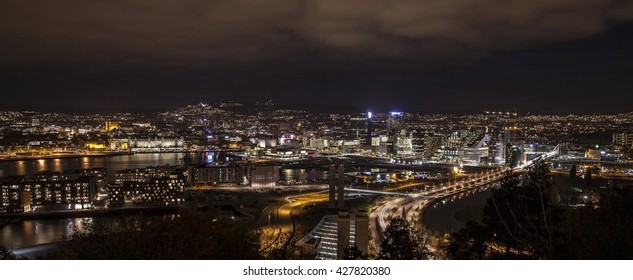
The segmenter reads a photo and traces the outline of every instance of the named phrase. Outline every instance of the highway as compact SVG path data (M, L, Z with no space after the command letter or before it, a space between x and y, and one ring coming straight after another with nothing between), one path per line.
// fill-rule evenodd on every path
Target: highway
M292 218L292 211L297 207L303 207L301 206L328 200L328 189L326 185L318 188L305 189L305 193L297 195L288 196L284 198L284 202L274 205L270 205L264 208L260 216L261 223L268 225L269 232L275 235L269 240L274 240L270 247L275 247L279 248L292 239L295 231L294 224Z
M557 146L550 152L542 155L515 168L510 172L502 168L476 173L459 179L450 183L435 185L429 190L424 190L410 194L406 196L388 200L374 210L370 215L370 230L372 234L373 249L377 251L378 247L382 240L382 232L387 226L394 215L400 216L404 215L406 220L412 224L416 223L423 214L423 212L428 206L437 201L454 195L459 193L484 187L505 178L515 176L523 172L535 163L536 159L548 160L558 155L559 146Z
M416 223L423 214L424 209L434 202L454 195L463 192L484 187L509 176L515 176L517 173L509 173L505 170L497 169L471 175L456 181L449 183L441 184L434 186L429 190L424 190L388 200L376 208L370 215L370 227L375 250L382 240L382 232L387 226L393 216L401 216L405 214L407 220L411 223Z

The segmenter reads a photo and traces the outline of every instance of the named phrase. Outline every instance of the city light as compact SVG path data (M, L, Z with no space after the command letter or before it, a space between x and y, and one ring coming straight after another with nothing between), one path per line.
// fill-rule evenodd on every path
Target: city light
M74 212L111 211L130 209L180 208L195 201L203 201L220 205L231 204L241 212L227 211L224 218L230 221L252 220L280 231L271 234L273 239L283 235L297 234L293 228L293 219L303 219L302 214L328 206L329 195L318 188L329 184L329 171L321 165L327 162L345 162L343 201L370 198L370 225L384 228L391 218L402 215L414 225L427 209L435 209L438 204L447 207L469 195L498 186L502 179L524 174L539 160L547 160L560 173L567 173L568 161L578 161L578 179L589 181L589 169L608 159L616 165L628 159L619 149L633 141L628 133L613 133L613 145L592 145L574 149L563 147L571 144L569 135L560 132L578 122L574 130L591 131L622 125L630 119L593 118L591 123L549 116L519 117L508 122L506 111L498 118L479 115L428 115L402 112L339 114L329 114L327 118L304 111L282 110L245 116L223 110L215 120L210 113L221 107L211 104L207 106L190 106L163 114L161 124L146 116L138 116L132 123L151 123L140 127L120 120L117 133L106 134L98 129L80 128L96 135L86 142L77 135L69 135L48 142L46 149L37 148L44 140L34 133L29 147L14 146L1 156L13 159L14 171L24 177L0 178L0 209L3 214ZM595 166L591 179L631 177L630 167L617 171L606 166ZM184 121L193 133L171 131L171 126ZM49 157L56 171L43 171ZM63 127L65 122L76 122L73 117L59 121L54 127ZM82 170L72 172L70 163L80 165ZM578 199L585 201L594 197L583 193ZM224 129L211 129L213 120ZM122 120L122 116L114 115L103 118ZM248 205L262 197L261 205ZM335 258L335 255L323 253L322 258ZM232 125L226 125L226 120L237 120ZM371 238L379 238L379 232L374 232ZM590 128L587 123L601 124ZM42 116L40 124L47 122Z

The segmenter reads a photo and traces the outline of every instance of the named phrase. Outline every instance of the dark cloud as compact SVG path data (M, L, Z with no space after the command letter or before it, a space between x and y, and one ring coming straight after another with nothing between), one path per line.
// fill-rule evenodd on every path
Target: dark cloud
M0 109L5 109L134 110L138 108L172 108L186 104L224 100L253 101L271 98L283 102L329 104L388 110L395 109L421 111L480 111L485 108L499 110L518 108L526 111L567 112L597 112L630 110L629 102L621 102L633 89L630 78L633 73L633 0L252 0L0 0ZM596 100L589 102L578 96L590 96Z
M597 34L607 29L610 24L633 20L633 2L613 0L473 0L457 1L435 0L404 0L400 1L378 0L278 0L270 1L222 0L218 1L198 0L109 0L97 1L75 0L38 1L20 0L5 0L0 4L0 63L7 65L25 65L55 63L103 63L210 64L241 63L255 60L282 59L315 54L351 59L368 57L401 58L475 57L501 51L515 50L545 43L584 38Z

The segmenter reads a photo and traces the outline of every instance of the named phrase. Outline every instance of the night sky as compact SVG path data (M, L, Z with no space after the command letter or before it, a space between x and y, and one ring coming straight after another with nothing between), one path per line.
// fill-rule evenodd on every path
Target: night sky
M627 0L402 0L272 0L263 1L225 0L102 0L1 0L0 8L0 109L58 111L121 111L170 109L189 104L230 100L249 102L271 99L279 103L320 104L377 110L401 110L423 112L480 112L484 110L515 110L536 113L608 113L633 111L633 1Z

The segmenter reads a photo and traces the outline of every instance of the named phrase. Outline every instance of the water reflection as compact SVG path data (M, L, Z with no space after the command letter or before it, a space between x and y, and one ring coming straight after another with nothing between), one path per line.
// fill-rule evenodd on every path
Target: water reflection
M114 181L114 175L117 170L127 169L142 168L149 166L166 165L180 165L184 163L197 164L212 164L218 162L218 158L225 160L233 159L220 152L208 152L206 153L155 153L126 155L107 157L91 157L13 161L0 162L0 177L17 175L22 176L30 176L38 172L46 170L58 172L69 170L96 168L106 168L109 181ZM58 241L64 236L72 234L74 228L84 229L81 224L82 218L69 218L67 219L33 220L26 220L6 226L0 230L0 244L9 247L17 248Z
M287 183L298 183L305 184L319 182L324 182L328 180L328 172L325 170L320 170L316 168L311 168L309 169L286 169L281 173L282 177L281 180Z
M114 156L110 157L91 157L71 158L30 160L10 161L0 162L0 177L17 175L20 176L29 176L41 171L49 170L47 171L61 172L65 170L71 170L97 168L107 168L109 178L113 178L114 174L117 170L126 169L143 168L148 166L165 165L180 165L184 163L199 164L212 164L218 162L219 155L223 160L226 156L222 153L209 152L207 153L154 153ZM185 161L186 155L189 155Z
M10 168L6 168L7 172L7 176L11 175L18 175L22 176L26 175L26 169L25 162L23 161L17 161L14 168L17 171L13 174L11 173L11 169Z
M26 220L16 223L8 225L1 229L0 234L0 244L6 247L19 248L40 244L61 241L66 236L73 234L75 229L79 230L80 232L85 230L82 224L82 220L88 223L92 223L92 218L66 218L68 219L46 220Z
M427 228L433 231L444 233L457 231L465 226L465 222L457 219L456 214L460 211L478 211L482 209L487 199L491 197L492 193L490 189L485 189L487 190L471 192L470 195L465 194L461 199L450 198L438 201L424 211L424 222Z
M205 152L206 163L209 164L213 164L215 161L215 153L213 152L207 152L206 154Z
M90 168L90 164L89 159L88 157L83 157L81 160L81 169L86 169Z

